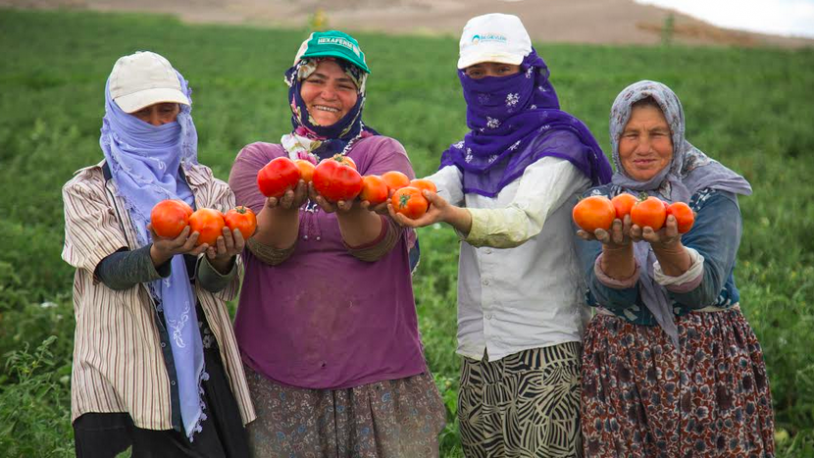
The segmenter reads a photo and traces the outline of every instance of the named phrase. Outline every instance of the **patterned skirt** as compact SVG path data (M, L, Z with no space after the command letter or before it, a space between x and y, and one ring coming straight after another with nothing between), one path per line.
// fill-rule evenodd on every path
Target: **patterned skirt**
M373 383L347 389L333 390L303 389L279 385L244 365L252 399L258 418L247 426L253 456L267 458L374 458L439 457L438 435L445 426L446 409L430 372L401 379Z
M580 363L581 345L575 341L551 346L523 351L493 362L463 358L458 405L462 445L466 456L479 458L540 457L550 458L582 456L579 415L580 409Z
M583 361L583 431L586 457L774 457L774 426L770 392L761 348L755 335L739 309L725 311L706 313L692 313L676 318L682 353L677 353L669 338L660 327L637 326L615 316L596 315L587 328Z

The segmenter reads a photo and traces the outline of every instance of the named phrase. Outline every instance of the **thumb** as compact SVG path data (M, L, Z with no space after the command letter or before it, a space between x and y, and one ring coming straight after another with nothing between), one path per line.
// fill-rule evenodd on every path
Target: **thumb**
M438 194L428 190L424 190L422 193L425 198L433 205L440 207L445 206L447 203L445 199L438 195Z

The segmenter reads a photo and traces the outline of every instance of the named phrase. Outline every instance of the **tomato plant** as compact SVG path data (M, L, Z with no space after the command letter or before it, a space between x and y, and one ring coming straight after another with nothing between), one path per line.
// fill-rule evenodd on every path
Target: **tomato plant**
M244 206L237 206L227 212L224 216L225 225L232 231L239 229L245 241L253 235L257 227L257 221L256 216L252 210Z
M332 158L321 161L316 167L313 176L313 186L315 191L328 200L334 202L352 200L358 196L362 190L362 177L357 171L354 164L348 162L349 158L341 155L337 155Z
M222 230L225 226L225 221L221 212L211 209L203 208L195 211L189 218L189 224L192 232L198 232L199 236L195 246L206 243L210 246L214 246L219 236L222 236Z
M572 216L576 224L583 230L589 233L593 234L596 229L600 229L609 230L616 216L616 212L611 200L604 196L590 196L579 201L572 210Z
M386 183L388 187L390 194L399 189L410 185L410 180L408 176L401 172L397 171L390 171L383 174L382 177Z
M391 203L395 211L402 214L411 219L416 219L426 213L429 203L423 195L421 190L410 186L398 189L391 198Z
M377 175L370 175L362 177L362 189L359 195L359 199L363 201L368 201L372 207L373 206L383 203L388 199L389 193L388 187L383 178Z
M629 215L632 208L638 200L634 195L627 193L623 193L614 197L611 201L615 209L616 218L623 220L625 215Z
M315 168L315 165L306 160L298 159L294 161L294 162L298 169L299 170L300 178L307 184L311 182Z
M431 181L427 179L414 179L410 181L409 186L414 187L420 190L427 190L437 194L437 188L435 184Z
M667 209L667 215L673 215L676 219L678 232L683 234L689 231L693 227L695 216L691 208L686 203L680 202L676 202L669 205Z
M151 212L150 218L150 222L157 235L164 238L177 238L186 226L193 212L192 208L185 202L181 200L174 199L172 200L164 200L155 205Z
M257 180L259 189L262 194L267 197L274 197L279 198L287 191L297 186L300 178L300 171L296 164L287 157L278 157L271 161L258 172Z
M643 200L638 201L631 210L631 220L633 224L637 225L643 229L649 226L655 231L660 230L664 225L667 214L667 208L666 203L654 196L651 196Z

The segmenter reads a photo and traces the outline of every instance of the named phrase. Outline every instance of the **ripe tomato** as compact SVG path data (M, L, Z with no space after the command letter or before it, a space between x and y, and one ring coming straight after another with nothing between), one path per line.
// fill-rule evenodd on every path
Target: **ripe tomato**
M372 207L373 206L383 203L388 199L389 193L388 187L383 178L377 175L370 175L362 177L362 189L359 195L359 199L363 201L368 201Z
M410 180L408 176L401 172L397 171L391 171L383 174L382 177L386 183L388 187L390 193L391 193L399 189L410 185Z
M189 218L189 224L192 232L198 232L199 236L197 241L196 246L206 243L210 246L214 246L219 236L222 236L222 230L225 226L225 221L221 212L211 209L203 208L195 211Z
M300 173L297 165L287 157L278 157L271 161L258 172L257 180L259 189L262 194L267 197L280 197L287 191L297 186L300 177Z
M655 231L660 230L664 225L666 218L666 206L664 202L653 196L651 196L646 199L638 201L631 210L631 219L632 223L642 228L649 226Z
M673 215L676 219L678 232L683 234L689 231L692 227L694 223L694 214L691 208L686 204L682 202L676 202L669 205L667 209L667 215Z
M306 160L298 159L294 161L294 162L298 169L299 170L300 178L307 184L311 182L315 168L315 165Z
M358 171L357 165L356 164L354 160L347 156L342 154L336 154L332 159L336 161L340 162Z
M627 193L623 193L614 197L611 201L615 209L616 214L616 218L623 220L625 215L629 215L632 208L638 200L636 197L631 194Z
M244 206L237 206L226 213L224 217L225 224L232 231L239 229L244 239L245 240L249 239L254 233L257 227L257 223L256 216L252 210Z
M421 190L410 186L398 189L391 198L391 203L395 211L402 214L411 219L416 219L426 213L429 203L423 195Z
M350 159L345 156L337 155L332 158L321 161L316 167L313 176L313 182L314 190L329 201L335 202L352 200L358 196L362 189L362 178L355 168L355 163L352 167L346 160Z
M611 200L603 196L590 196L579 201L572 211L572 216L576 224L583 230L589 233L593 234L596 229L600 229L609 230L616 216L616 212Z
M155 205L151 212L150 218L150 222L154 230L160 237L173 239L179 236L188 223L190 215L194 212L189 205L180 200L172 199L174 200L164 200Z
M414 179L410 181L409 186L414 187L421 190L427 190L437 194L437 188L435 184L431 181L427 179Z

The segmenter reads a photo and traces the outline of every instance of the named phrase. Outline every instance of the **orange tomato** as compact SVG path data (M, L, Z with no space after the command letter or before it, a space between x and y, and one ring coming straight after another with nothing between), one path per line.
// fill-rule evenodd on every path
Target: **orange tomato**
M660 230L664 225L667 214L666 212L667 208L664 202L653 196L651 196L646 199L638 201L631 210L631 222L643 229L649 226L655 231Z
M189 222L191 232L198 232L199 236L197 241L196 246L206 243L210 246L214 246L219 236L222 236L222 230L225 226L225 221L221 212L211 209L204 208L196 210L190 217Z
M244 206L237 206L227 212L224 216L224 221L227 227L232 231L239 229L245 241L254 234L257 227L257 223L256 216L252 210Z
M183 201L175 199L171 200L164 200L155 205L151 212L150 218L150 222L157 235L163 238L169 238L173 239L179 236L188 223L190 216L193 212L192 208Z
M611 200L604 196L590 196L579 201L572 210L572 216L576 224L583 230L589 233L593 234L596 229L600 229L609 230L616 216L616 212Z
M386 183L388 187L390 193L391 193L399 189L410 185L410 180L408 176L401 172L397 171L391 171L383 174L382 177Z
M421 190L427 190L437 194L437 188L435 184L431 181L427 179L414 179L410 181L409 186L417 188Z
M673 215L676 219L678 232L683 234L689 231L693 227L695 217L693 211L688 205L682 202L676 202L669 205L667 209L667 215Z
M638 200L636 197L631 194L627 193L623 193L614 197L611 201L615 209L617 219L624 220L624 216L629 215L632 208Z
M420 190L413 187L404 187L395 191L391 199L391 204L396 212L402 214L411 219L416 219L426 213L429 203Z
M300 174L300 178L307 184L311 182L315 168L315 165L306 160L298 159L294 161L294 162L298 169Z
M342 154L335 154L333 157L324 159L319 163L329 160L332 160L340 163L340 164L348 166L358 171L357 165L354 160L347 156Z
M389 190L387 185L383 178L377 175L362 176L362 190L358 198L363 201L368 201L372 207L373 206L383 203L388 199L389 194Z

